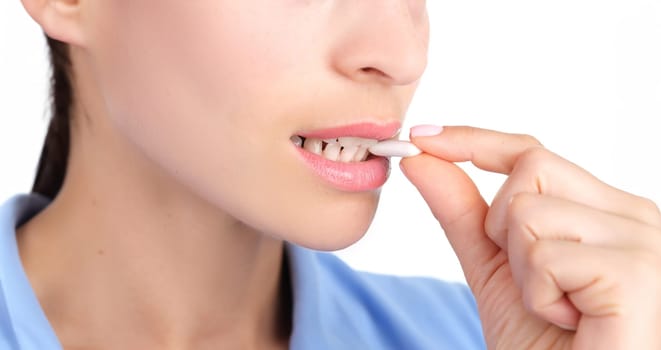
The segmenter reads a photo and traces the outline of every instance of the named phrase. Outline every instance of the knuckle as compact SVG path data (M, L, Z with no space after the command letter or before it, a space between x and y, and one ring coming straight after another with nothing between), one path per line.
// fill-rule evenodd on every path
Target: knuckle
M545 148L533 146L529 148L522 152L520 157L520 161L530 163L537 163L542 161L548 159L550 154Z
M652 200L648 198L642 197L640 197L641 205L643 209L649 212L654 214L659 215L660 211L658 205Z
M661 226L661 211L658 206L656 202L648 198L643 197L639 197L640 199L640 212L644 219L648 222L656 225Z
M530 147L543 147L542 143L535 137L531 135L525 134L519 134L518 136L521 141L524 145L528 145Z
M539 193L542 193L547 184L547 175L553 172L552 171L553 167L557 166L557 162L553 153L542 147L531 147L522 152L517 161L513 173L515 173L520 177L532 183L530 184L535 187Z
M529 208L534 205L535 200L537 199L537 195L531 193L525 192L521 192L513 195L511 199L510 206L510 210L514 211L521 212Z
M548 165L550 156L550 152L544 148L540 147L531 147L522 152L518 159L518 163L520 167L524 167L531 170L535 170L538 172L544 169L544 167Z
M508 231L510 235L518 235L518 237L527 241L537 241L539 237L537 230L539 225L536 221L540 218L540 214L538 202L539 195L531 193L522 192L514 195L511 199L510 207L507 213L507 221Z
M529 212L534 210L534 203L536 196L531 193L522 192L513 195L510 199L509 208L507 213L508 217L508 222L512 224L522 224L528 216Z
M544 241L538 241L533 244L530 247L527 254L527 262L529 270L531 274L535 274L544 273L549 261L552 257L553 252L549 247Z

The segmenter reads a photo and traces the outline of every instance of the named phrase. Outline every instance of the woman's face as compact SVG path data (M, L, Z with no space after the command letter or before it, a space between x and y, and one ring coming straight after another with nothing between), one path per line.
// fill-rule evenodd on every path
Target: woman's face
M113 0L90 2L88 22L94 24L86 40L89 58L109 116L119 132L159 165L198 195L242 222L267 234L316 249L338 249L355 242L367 230L376 209L379 188L387 175L387 164L381 159L355 162L361 155L344 155L355 159L348 163L330 162L297 147L291 137L302 134L311 151L316 146L315 138L335 138L341 136L361 136L365 138L388 138L394 135L402 121L426 62L428 35L428 20L424 0ZM342 140L348 151L349 141Z

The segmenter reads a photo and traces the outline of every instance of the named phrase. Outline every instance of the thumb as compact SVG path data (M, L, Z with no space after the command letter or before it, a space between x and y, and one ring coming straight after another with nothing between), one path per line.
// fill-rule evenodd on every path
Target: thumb
M493 272L487 270L498 268L489 262L499 253L500 249L485 233L484 224L489 207L468 175L455 164L424 153L415 157L405 158L400 161L400 167L405 175L419 191L434 215L444 230L450 243L458 257L468 283L476 294L480 293L485 281Z

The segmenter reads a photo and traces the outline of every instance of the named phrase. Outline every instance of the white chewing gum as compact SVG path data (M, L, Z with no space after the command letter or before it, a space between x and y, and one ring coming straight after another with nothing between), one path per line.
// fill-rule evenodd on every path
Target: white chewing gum
M371 153L378 156L393 157L410 157L418 155L423 152L413 144L407 141L397 140L384 140L386 141L381 141L376 144L369 147L368 150Z

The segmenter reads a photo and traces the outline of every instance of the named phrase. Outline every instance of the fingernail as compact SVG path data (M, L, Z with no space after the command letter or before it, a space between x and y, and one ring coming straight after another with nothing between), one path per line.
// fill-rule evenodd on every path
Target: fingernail
M556 326L563 329L567 331L570 331L575 332L577 330L576 326L563 324L557 323L556 322Z
M443 131L443 127L442 126L430 125L417 125L419 126L415 126L410 129L410 137L416 137L433 136L438 135Z

